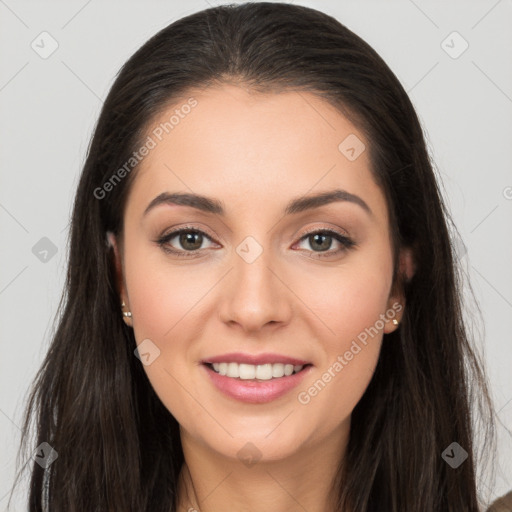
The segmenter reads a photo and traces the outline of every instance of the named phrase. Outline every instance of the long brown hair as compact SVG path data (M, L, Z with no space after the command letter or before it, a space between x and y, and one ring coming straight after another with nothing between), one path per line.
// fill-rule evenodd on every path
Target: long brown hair
M97 192L130 157L147 135L147 125L173 101L186 95L188 90L232 81L265 93L291 90L312 92L333 104L368 137L373 176L387 198L395 257L395 280L399 279L396 256L400 247L413 247L417 272L405 286L406 305L401 327L384 338L378 365L366 392L353 411L348 451L334 482L338 510L406 512L478 512L474 410L483 412L485 439L493 439L492 409L484 373L463 320L461 274L449 227L455 228L441 196L418 117L400 82L378 54L364 41L332 17L311 8L280 3L261 2L208 8L172 23L147 41L122 67L104 103L81 174L72 215L66 284L50 348L36 377L27 406L22 445L26 450L33 421L37 438L31 449L46 441L59 457L45 469L31 460L29 510L59 512L141 511L162 512L176 509L178 476L184 460L177 421L158 399L134 351L136 345L132 330L122 322L111 249L106 243L107 230L119 235L123 228L123 210L137 166L101 198ZM455 469L446 462L442 452L455 442L467 452L467 459Z

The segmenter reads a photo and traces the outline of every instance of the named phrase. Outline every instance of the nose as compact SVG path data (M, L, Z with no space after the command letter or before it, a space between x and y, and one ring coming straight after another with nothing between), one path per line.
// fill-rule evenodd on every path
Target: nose
M280 273L279 266L272 259L269 251L264 250L254 261L246 260L235 251L233 255L233 268L226 277L220 300L220 318L224 323L235 326L247 333L254 333L264 329L281 327L290 321L292 310L291 300L293 296Z

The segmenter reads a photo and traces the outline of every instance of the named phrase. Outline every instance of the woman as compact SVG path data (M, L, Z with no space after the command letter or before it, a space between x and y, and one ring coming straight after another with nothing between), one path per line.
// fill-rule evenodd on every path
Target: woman
M58 328L28 404L25 432L34 418L38 426L30 493L30 510L73 511L267 510L354 511L478 511L472 402L488 413L484 433L492 434L492 412L483 371L469 341L461 312L461 289L448 227L449 218L438 188L416 112L396 77L371 47L336 20L314 9L286 4L252 3L207 9L174 22L149 40L125 63L104 104L80 179L73 211L67 284Z

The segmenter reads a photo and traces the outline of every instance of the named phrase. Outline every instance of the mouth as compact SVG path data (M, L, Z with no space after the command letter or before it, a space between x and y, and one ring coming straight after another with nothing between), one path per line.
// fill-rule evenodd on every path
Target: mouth
M231 362L219 362L213 363L205 362L203 364L216 374L238 380L261 382L280 379L294 375L303 371L308 367L313 366L309 363L302 365L298 365L278 363L267 363L255 365L251 364Z
M283 399L307 377L313 369L313 365L309 363L297 365L293 365L289 363L265 363L256 365L245 363L227 362L210 362L204 361L201 365L205 372L205 376L215 388L225 396L236 401L251 404L261 404L271 402L283 397Z

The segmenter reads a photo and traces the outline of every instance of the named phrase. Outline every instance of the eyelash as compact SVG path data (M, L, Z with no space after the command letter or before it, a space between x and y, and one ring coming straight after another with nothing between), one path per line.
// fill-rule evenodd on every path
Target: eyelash
M155 241L162 249L166 253L179 257L189 258L197 256L201 249L197 249L193 251L188 251L171 249L166 245L169 241L183 233L191 233L200 234L211 240L211 237L203 231L192 227L184 227L166 234ZM321 229L315 229L304 234L299 240L299 242L311 236L318 234L323 234L333 238L339 242L342 246L342 248L335 251L310 251L315 253L317 258L330 257L352 248L357 245L352 239L333 230L319 228Z

